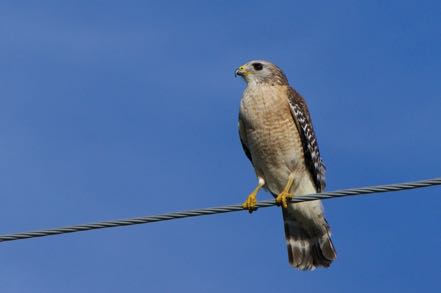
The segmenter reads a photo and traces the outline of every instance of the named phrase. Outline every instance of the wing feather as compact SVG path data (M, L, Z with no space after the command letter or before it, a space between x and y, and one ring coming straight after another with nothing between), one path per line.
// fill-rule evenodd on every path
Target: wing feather
M247 146L246 131L241 120L240 114L239 116L238 125L239 131L239 135L241 144L244 151L246 155L251 162L252 164L252 160L251 153Z
M326 180L325 178L326 168L323 161L320 156L319 147L317 141L308 109L305 100L300 94L290 87L288 94L288 98L292 114L295 121L302 140L304 155L305 153L305 162L308 168L316 186L317 192L321 192L325 190Z

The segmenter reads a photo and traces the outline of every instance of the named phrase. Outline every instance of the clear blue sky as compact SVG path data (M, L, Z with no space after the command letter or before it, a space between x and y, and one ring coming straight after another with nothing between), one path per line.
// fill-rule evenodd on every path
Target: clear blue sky
M284 69L292 85L304 95L309 103L322 154L328 168L328 190L441 176L441 164L441 5L439 1L322 1L123 1L1 1L0 9L0 234L6 233L242 202L256 183L252 167L242 152L237 133L238 105L245 82L233 77L234 69L248 60L258 58L270 60ZM441 189L437 187L406 192L326 201L325 206L339 257L330 269L307 272L295 271L288 266L280 209L274 208L261 210L254 214L238 213L19 241L0 244L0 292L377 292L441 292ZM260 199L270 199L270 194L260 193Z

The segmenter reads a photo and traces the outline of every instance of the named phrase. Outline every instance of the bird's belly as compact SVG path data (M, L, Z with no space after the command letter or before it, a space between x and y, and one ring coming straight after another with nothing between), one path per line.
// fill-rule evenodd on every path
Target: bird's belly
M278 129L257 129L251 132L248 136L248 141L255 168L258 175L263 176L271 192L278 193L282 191L288 180L288 176L292 173L299 174L304 171L303 156L303 150L300 142L297 138L297 130L293 124L294 127L285 128L285 132Z
M301 139L290 110L288 101L275 99L271 100L267 95L265 101L262 103L255 99L251 103L243 105L241 113L247 124L247 143L252 157L252 161L258 176L262 176L265 180L267 188L274 194L280 193L285 186L288 180L288 176L292 173L299 176L303 176L305 172L303 149Z

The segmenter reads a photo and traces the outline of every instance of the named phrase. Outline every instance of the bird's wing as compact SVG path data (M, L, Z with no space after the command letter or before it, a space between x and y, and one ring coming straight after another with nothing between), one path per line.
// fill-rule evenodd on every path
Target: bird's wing
M247 142L245 129L241 118L239 114L238 126L240 139L242 147L246 155L251 162L252 164L252 159L250 151L247 146Z
M304 153L305 163L308 168L315 185L318 193L324 191L326 182L325 179L326 168L321 158L317 141L308 109L304 98L292 88L289 88L288 93L288 98L292 114L301 137Z

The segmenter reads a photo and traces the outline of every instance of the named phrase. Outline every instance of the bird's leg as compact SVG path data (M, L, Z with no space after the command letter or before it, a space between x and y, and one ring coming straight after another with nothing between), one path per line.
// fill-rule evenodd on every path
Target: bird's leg
M263 178L262 177L258 177L258 184L251 194L250 193L246 200L242 205L243 208L248 210L251 213L256 210L257 210L256 205L257 199L256 201L256 196L259 191L265 184L265 182Z
M294 182L294 177L291 173L288 178L288 181L286 185L281 193L277 195L276 199L276 203L283 206L283 208L287 208L288 207L288 203L293 196L294 195L290 193L290 190Z

